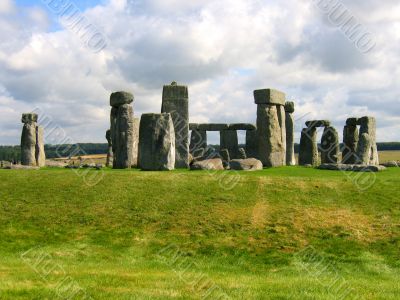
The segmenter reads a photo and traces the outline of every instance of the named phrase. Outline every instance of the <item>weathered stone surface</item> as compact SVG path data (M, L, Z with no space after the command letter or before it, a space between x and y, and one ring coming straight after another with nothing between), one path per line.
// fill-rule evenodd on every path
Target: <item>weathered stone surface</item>
M259 104L281 105L284 106L286 101L286 97L285 93L282 92L277 90L271 89L259 89L261 90L256 90L255 89L254 94L255 104Z
M134 98L132 94L128 92L120 91L118 92L112 93L110 99L110 106L114 107L118 107L122 105L129 104L131 104L134 100Z
M239 148L239 159L247 159L247 154L244 148Z
M331 126L331 122L327 120L313 120L311 121L307 121L306 124L307 127L315 127L313 128L322 127L326 127Z
M233 170L239 170L252 171L261 170L263 169L263 165L261 161L254 158L250 158L246 159L235 159L230 161L230 169Z
M22 116L22 120L21 118L22 123L29 123L31 122L36 123L38 120L38 115L35 113L23 113Z
M283 106L259 104L257 108L257 158L261 160L264 166L269 167L274 167L286 165L286 145L285 114Z
M395 161L391 161L381 164L386 167L391 167L389 168L394 167L399 167L399 164Z
M198 128L199 124L197 123L190 123L189 125L189 129L190 131L194 130L198 130Z
M346 125L349 126L357 126L359 123L359 118L354 118L354 117L352 118L348 118L346 121Z
M225 161L229 162L231 160L229 151L226 149L221 149L220 151L220 155L223 161Z
M171 114L167 113L163 113L161 114L143 114L140 121L139 140L139 167L144 170L154 171L165 170L173 170L175 166L175 132Z
M247 130L246 133L246 152L249 158L254 158L258 157L257 152L257 131L255 130Z
M238 158L239 158L239 151L238 138L237 131L235 130L224 130L220 132L220 148L223 149L227 149L229 152L231 159Z
M290 114L294 113L295 109L295 103L291 101L287 101L286 103L285 101L285 112Z
M317 137L317 131L316 127L312 127L308 128L304 128L301 133L300 147L299 158L299 165L306 166L304 165L309 165L316 166L318 163L318 148L316 139Z
M138 165L138 161L139 141L139 136L140 122L140 118L134 118L133 121L133 138L132 143L133 141L132 149L132 153L131 166L133 167L137 167Z
M198 124L198 130L211 131L220 131L229 129L229 125L227 124L213 123L209 123L207 124Z
M35 155L36 165L39 167L45 167L46 165L46 157L44 145L44 131L42 127L40 126L36 126L36 136Z
M175 168L189 168L189 105L188 90L187 86L176 85L178 84L174 82L169 85L164 86L163 91L162 105L161 112L164 113L170 113L172 117L175 131L175 156L176 154L175 163Z
M41 169L37 166L30 166L26 165L12 164L14 165L10 165L4 168L4 169L19 170L36 170Z
M358 154L362 153L363 157L359 156L357 159L363 164L374 165L379 165L379 158L377 146L376 141L376 120L374 117L370 117L366 116L359 119L360 129L360 138L358 146L358 150ZM364 134L368 134L370 141L369 157L366 156L365 149L359 149L361 147L365 146L364 141L361 140L361 136Z
M199 157L204 156L205 152L207 148L207 132L202 130L203 131L197 130L192 130L191 134L190 147L190 153L191 153L193 157Z
M231 130L244 130L242 131L249 130L256 130L256 125L248 123L236 123L234 124L229 124L229 125L228 129Z
M24 124L22 132L21 141L21 164L25 166L35 166L37 165L36 158L36 123L34 122L29 122Z
M110 117L110 128L111 142L113 157L113 166L116 165L116 158L114 154L116 153L117 149L117 124L118 108L114 107L111 108Z
M111 167L112 166L113 156L112 143L111 134L111 130L107 130L106 133L106 137L108 144L108 148L106 161L106 165L107 167Z
M220 155L223 162L223 165L225 169L229 169L230 156L229 151L226 149L221 149L220 151Z
M221 158L215 158L213 159L208 159L194 162L190 167L191 170L224 170L224 168L223 163Z
M111 130L113 153L114 157L113 158L113 167L116 169L124 169L131 168L132 164L133 150L134 140L133 142L134 135L134 131L133 110L132 106L128 104L125 104L118 107L117 110L115 125L111 124L112 125Z
M342 162L344 164L352 164L356 163L356 159L357 147L359 139L359 133L358 129L356 125L346 125L345 127L344 125L343 136L343 141ZM351 123L353 122L348 122Z
M296 161L294 147L294 119L293 114L287 111L285 106L286 113L286 117L285 119L286 125L285 123L286 133L286 165L291 166L296 165ZM294 112L294 108L293 106L293 110Z
M340 149L339 140L338 134L335 128L331 126L328 127L325 127L324 131L322 136L320 149L321 151L321 164L328 163L338 164L339 162Z
M352 164L323 164L319 166L318 165L318 169L325 170L341 171L362 172L378 172L382 171L386 169L384 166L368 165Z
M360 134L360 138L358 143L357 152L357 157L356 155L357 160L357 164L368 165L370 161L372 148L372 140L368 133L362 133L364 134Z

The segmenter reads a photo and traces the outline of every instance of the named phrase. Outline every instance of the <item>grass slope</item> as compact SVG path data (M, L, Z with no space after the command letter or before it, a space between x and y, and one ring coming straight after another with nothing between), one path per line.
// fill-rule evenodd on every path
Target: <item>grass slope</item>
M70 170L46 169L35 171L0 170L0 299L284 299L400 299L400 201L399 197L400 169L391 169L378 174L374 185L366 191L359 190L353 182L364 180L351 173L332 172L296 167L286 167L250 173L239 173L239 182L233 190L222 189L220 184L234 178L234 174L179 171L161 173L151 172L106 170L102 182L92 187L87 186L83 179Z

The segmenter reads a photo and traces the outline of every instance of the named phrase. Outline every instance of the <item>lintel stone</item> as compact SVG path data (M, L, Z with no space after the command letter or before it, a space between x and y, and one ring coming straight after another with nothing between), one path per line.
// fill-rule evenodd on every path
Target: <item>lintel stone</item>
M256 125L248 123L236 123L234 124L229 124L229 126L228 130L256 130Z
M259 89L261 90L256 90L255 89L254 94L255 104L259 104L281 105L284 106L286 101L286 97L285 93L282 92L274 89Z
M306 126L310 128L325 127L331 126L331 122L327 120L311 120L313 121L308 121L306 122Z
M123 105L132 103L134 101L134 97L131 93L122 91L118 91L120 92L115 92L111 94L110 101L110 106L114 107L118 107Z
M210 131L218 131L227 130L229 129L229 125L228 124L216 123L209 123L207 124L199 124L197 129L199 130Z

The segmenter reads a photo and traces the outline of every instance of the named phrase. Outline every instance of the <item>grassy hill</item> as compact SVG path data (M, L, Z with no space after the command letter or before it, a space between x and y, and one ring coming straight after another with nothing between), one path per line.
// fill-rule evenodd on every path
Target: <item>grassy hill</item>
M287 167L248 173L216 173L183 171L165 172L151 172L106 170L102 175L91 170L88 174L62 169L44 169L37 171L0 170L0 299L278 299L398 299L400 294L400 168L387 170L372 177L361 177L357 174L325 171L295 167ZM98 185L87 186L87 179L101 175ZM231 180L239 183L232 189L225 189ZM363 190L372 179L374 183L369 189Z

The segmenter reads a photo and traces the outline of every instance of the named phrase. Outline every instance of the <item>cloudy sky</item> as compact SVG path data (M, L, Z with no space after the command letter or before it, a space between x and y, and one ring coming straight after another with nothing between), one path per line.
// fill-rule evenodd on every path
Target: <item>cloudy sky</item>
M308 119L330 119L340 132L347 117L373 115L378 119L378 141L400 141L400 2L396 0L339 0L340 8L329 7L315 0L76 0L0 0L0 144L19 144L21 128L21 113L38 109L65 131L71 140L78 142L105 142L104 134L109 125L109 96L112 91L127 90L135 94L134 113L160 112L162 85L175 81L189 86L191 122L255 122L256 110L252 94L253 89L272 87L286 92L288 99L296 102L297 133ZM91 35L107 40L101 51L87 41L90 33L74 29L74 17L81 17L93 30ZM357 22L358 33L352 37L341 24L350 19ZM62 11L62 3L72 9Z

